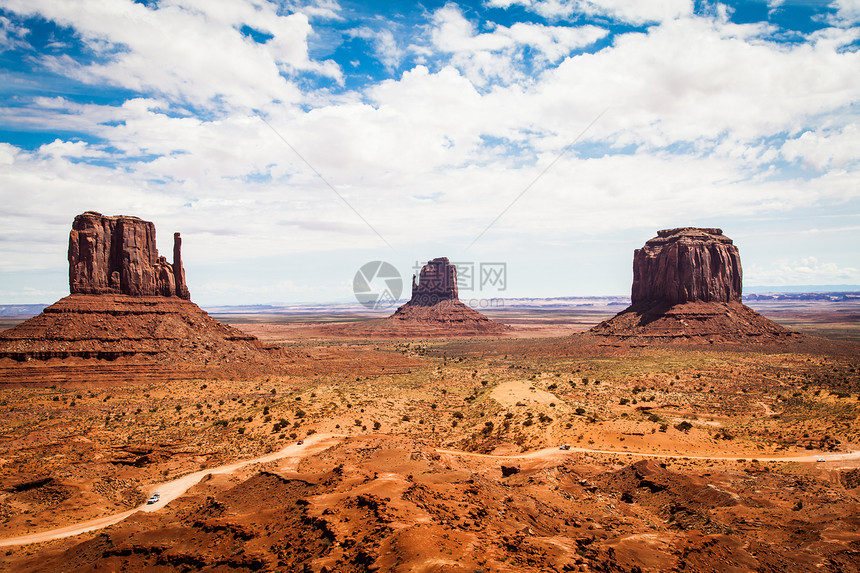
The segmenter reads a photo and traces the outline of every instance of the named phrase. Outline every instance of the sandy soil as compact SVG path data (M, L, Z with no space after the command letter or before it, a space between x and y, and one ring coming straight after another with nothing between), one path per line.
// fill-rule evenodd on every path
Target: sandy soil
M0 538L7 541L0 571L174 570L447 571L857 571L860 532L860 348L855 341L806 338L785 344L636 346L609 345L578 335L392 339L317 338L313 326L253 324L249 329L267 344L282 344L290 331L289 360L274 370L197 370L115 361L50 360L0 366ZM163 500L140 510L148 495L157 489ZM33 544L8 545L26 535ZM64 527L69 537L53 538Z

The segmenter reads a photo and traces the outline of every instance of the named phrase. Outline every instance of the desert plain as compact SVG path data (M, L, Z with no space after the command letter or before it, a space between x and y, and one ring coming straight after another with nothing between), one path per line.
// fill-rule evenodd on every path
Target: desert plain
M784 342L635 344L603 340L584 331L619 310L602 300L592 304L516 305L484 312L511 329L498 336L352 337L347 323L323 311L213 315L260 340L279 358L263 363L222 358L208 365L128 357L97 361L73 357L27 361L0 360L0 562L3 571L553 571L857 571L860 566L860 314L855 300L751 301L760 313L802 334ZM150 507L144 503L154 491L169 497ZM74 535L91 521L98 529Z

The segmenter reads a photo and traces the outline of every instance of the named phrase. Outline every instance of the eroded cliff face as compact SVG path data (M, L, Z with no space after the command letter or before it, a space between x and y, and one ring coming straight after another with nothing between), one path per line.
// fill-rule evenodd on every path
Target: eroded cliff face
M421 268L417 284L413 276L412 295L408 304L412 305L431 306L445 300L459 300L456 273L456 266L450 263L448 257L441 257L430 260Z
M508 327L494 321L459 301L456 271L456 266L450 263L448 257L440 257L430 260L421 268L417 283L413 275L412 294L410 301L398 308L395 312L379 330L381 334L388 329L392 334L399 333L412 336L422 334L435 335L445 332L449 335L466 334L504 334Z
M646 242L644 247L635 251L633 265L632 305L637 306L657 304L672 305L690 302L741 302L742 272L738 249L729 238L723 235L721 229L685 227L658 231L658 236Z
M174 263L169 263L166 258L158 255L155 228L153 223L129 216L105 216L92 210L76 216L70 234L68 255L70 293L75 294L124 294L132 296L174 296L188 300L190 296L185 280L181 259L181 239L179 233L174 234Z
M642 248L635 250L633 266L632 305L614 317L595 326L588 332L615 341L629 341L637 343L687 341L710 342L767 342L796 340L798 335L771 321L741 303L742 273L738 249L720 229L685 227L658 231L658 236L649 240Z

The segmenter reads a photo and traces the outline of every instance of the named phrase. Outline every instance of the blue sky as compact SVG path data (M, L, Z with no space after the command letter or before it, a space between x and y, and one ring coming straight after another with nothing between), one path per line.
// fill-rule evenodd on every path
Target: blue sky
M186 270L193 300L203 305L349 300L354 273L368 260L389 260L408 279L416 262L444 255L457 262L507 263L506 291L478 290L466 296L567 296L630 293L632 252L663 227L718 226L740 247L746 285L860 284L860 0L780 0L721 3L680 0L494 0L459 2L200 0L0 0L0 292L0 303L51 302L68 293L66 251L70 222L82 211L135 215L155 222L168 257L171 232L182 231Z

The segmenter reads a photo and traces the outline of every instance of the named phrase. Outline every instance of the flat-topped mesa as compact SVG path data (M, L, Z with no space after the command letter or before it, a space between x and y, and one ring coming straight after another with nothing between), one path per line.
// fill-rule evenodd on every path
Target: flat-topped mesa
M432 306L442 301L451 300L459 300L458 293L456 271L456 266L450 263L448 257L441 257L430 260L421 268L417 284L414 274L412 284L412 293L409 305Z
M613 343L628 341L634 344L656 342L690 341L700 343L729 342L777 342L797 339L798 335L762 316L741 302L742 271L738 249L720 229L685 227L660 231L640 249L635 250L633 268L632 305L612 318L592 327L589 332Z
M174 234L174 260L172 265L164 256L159 256L156 247L156 235L154 223L131 216L105 216L92 210L76 216L70 233L68 254L70 293L75 294L124 294L132 296L174 296L188 300L190 296L185 280L181 259L181 240L179 232Z
M741 301L742 281L742 271L738 249L729 238L723 235L721 229L685 227L658 231L658 236L646 242L643 248L635 250L633 265L633 281L631 297L633 306L672 305L693 302L737 302Z

